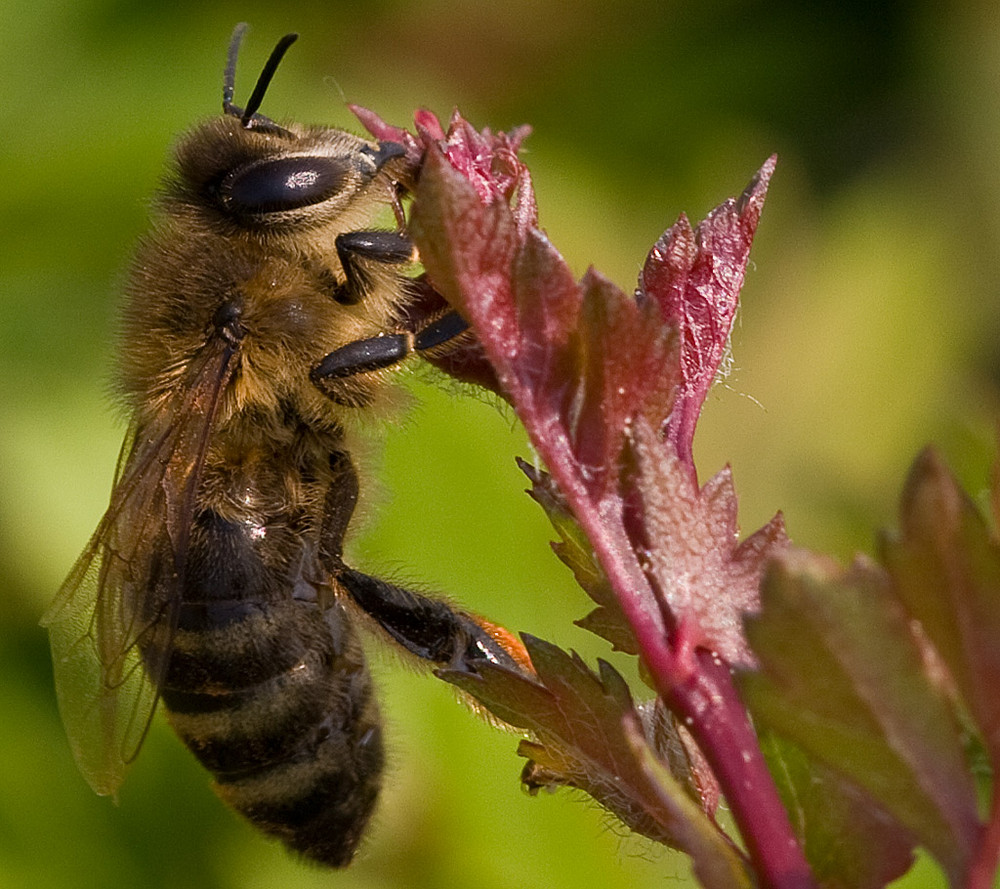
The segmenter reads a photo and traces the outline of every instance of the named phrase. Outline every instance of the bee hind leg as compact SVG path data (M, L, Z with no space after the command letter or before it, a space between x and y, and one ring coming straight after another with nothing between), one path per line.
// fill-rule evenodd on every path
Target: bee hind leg
M356 506L359 489L357 475L347 452L338 451L329 455L331 481L327 492L320 535L320 560L342 591L402 648L419 658L441 668L472 670L477 663L490 662L516 670L526 666L527 657L520 642L505 630L477 617L456 609L443 600L424 595L352 569L343 562L342 544Z
M345 566L336 579L357 604L396 642L412 654L441 668L473 671L477 663L489 662L515 670L523 669L523 658L518 656L519 642L491 625L452 607L444 601L423 595L351 569Z

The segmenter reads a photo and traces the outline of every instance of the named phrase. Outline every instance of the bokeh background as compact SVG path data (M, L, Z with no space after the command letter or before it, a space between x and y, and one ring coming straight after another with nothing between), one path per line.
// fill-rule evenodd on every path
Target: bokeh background
M734 341L732 374L711 395L695 447L703 478L731 462L748 532L782 508L795 541L845 558L871 547L875 529L893 524L898 488L917 449L935 441L973 494L980 497L992 455L997 412L1000 219L1000 19L994 2L862 2L603 0L228 2L93 0L5 0L0 8L0 863L0 887L519 887L682 885L689 873L682 858L620 833L593 805L565 794L531 799L519 790L515 739L468 715L445 686L374 652L393 757L379 813L359 861L345 874L328 874L300 865L231 816L213 796L203 773L164 726L158 723L116 806L93 795L75 770L55 711L47 643L37 620L104 509L123 426L106 395L117 288L172 139L198 118L218 112L224 51L234 22L252 22L236 86L244 98L276 38L290 29L302 32L269 91L264 113L351 127L345 97L404 125L419 105L447 115L455 104L478 126L534 125L528 149L545 229L581 275L590 262L629 288L650 245L683 209L695 220L743 186L770 152L781 156L754 249ZM505 624L596 656L604 648L570 624L588 605L547 550L548 528L526 496L512 457L529 453L511 415L415 374L404 377L417 406L391 424L377 472L381 493L353 550L358 564L445 591ZM933 885L934 869L925 862L907 886Z

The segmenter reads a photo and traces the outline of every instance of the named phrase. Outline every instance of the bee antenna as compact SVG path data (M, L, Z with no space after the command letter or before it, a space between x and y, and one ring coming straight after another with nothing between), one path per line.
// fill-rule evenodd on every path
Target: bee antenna
M223 89L223 114L240 118L241 125L245 128L261 129L290 136L290 133L263 116L256 114L276 70L287 50L298 38L298 33L290 33L281 38L273 50L262 71L245 109L240 108L233 103L235 88L235 73L240 46L249 26L245 23L239 23L233 31L228 50Z
M241 117L241 123L244 128L250 127L252 118L262 102L265 93L275 73L277 68L288 49L298 38L298 33L289 33L279 40L267 61L260 75ZM239 43L235 42L238 50ZM242 31L238 37L242 38Z
M238 55L243 38L249 27L247 23L241 22L234 28L228 49L227 62L224 75L223 98L223 112L228 115L241 116L242 112L234 107L232 103L235 87L235 73Z

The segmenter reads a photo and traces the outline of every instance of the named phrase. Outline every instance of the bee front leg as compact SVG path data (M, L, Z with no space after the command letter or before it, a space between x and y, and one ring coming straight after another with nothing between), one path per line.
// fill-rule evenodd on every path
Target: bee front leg
M335 240L336 250L346 279L335 291L334 298L343 305L352 305L360 301L371 288L371 283L365 268L366 261L390 265L399 265L416 260L415 251L412 242L400 231L356 231L339 234Z

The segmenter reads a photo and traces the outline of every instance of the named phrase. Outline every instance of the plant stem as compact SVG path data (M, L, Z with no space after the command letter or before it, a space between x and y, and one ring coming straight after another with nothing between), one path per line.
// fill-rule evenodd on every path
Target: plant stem
M644 659L664 700L696 740L712 768L731 809L763 887L770 889L811 889L815 883L770 774L749 719L735 689L728 666L708 651L687 649L682 632L667 633L660 616L642 605L656 600L616 510L608 499L599 505L587 495L586 488L568 472L565 478L557 478L581 523L635 633ZM574 464L553 462L552 466L561 467Z
M775 889L807 889L815 884L768 769L744 708L736 693L728 666L706 650L695 652L698 668L686 681L670 686L667 701L674 713L680 717L707 758L724 794L763 885ZM650 667L655 676L677 672L668 663Z
M977 852L970 867L967 883L967 889L991 889L1000 859L1000 794L994 790L989 821L984 827L980 837Z

